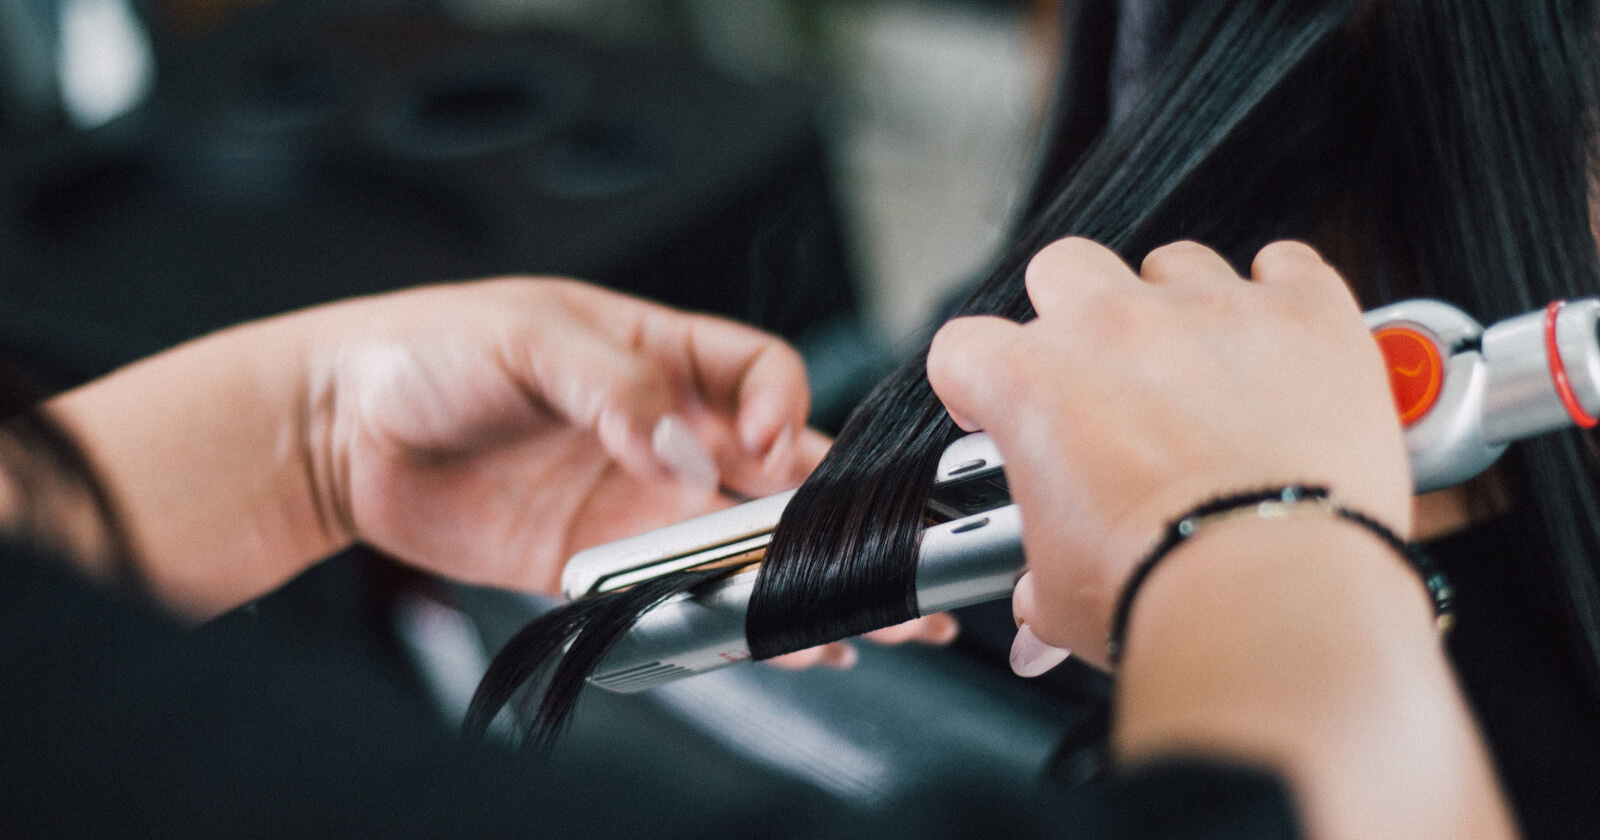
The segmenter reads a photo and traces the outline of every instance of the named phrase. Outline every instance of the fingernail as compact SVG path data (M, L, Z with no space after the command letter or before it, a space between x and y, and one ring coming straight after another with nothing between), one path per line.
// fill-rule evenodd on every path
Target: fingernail
M769 451L763 461L762 468L763 473L771 475L780 465L785 465L793 460L795 445L795 432L794 425L791 421L785 425L775 438Z
M1036 677L1049 671L1067 659L1070 654L1069 650L1053 647L1043 642L1034 634L1028 624L1024 623L1019 626L1010 653L1010 664L1015 674L1027 678Z
M676 415L669 414L659 420L652 433L652 451L680 481L695 488L715 490L719 482L718 470L714 460L701 442L694 435L685 421Z

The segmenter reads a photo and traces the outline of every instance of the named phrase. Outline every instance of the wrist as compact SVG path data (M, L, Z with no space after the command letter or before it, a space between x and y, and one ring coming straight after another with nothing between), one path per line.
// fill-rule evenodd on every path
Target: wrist
M1333 517L1304 516L1277 520L1238 519L1216 524L1203 535L1174 549L1169 558L1150 574L1130 612L1125 656L1119 672L1120 750L1127 760L1188 747L1224 747L1245 757L1282 763L1281 751L1307 726L1337 728L1340 717L1371 702L1373 689L1407 683L1420 675L1445 673L1444 661L1430 601L1411 570L1376 535Z
M337 329L337 318L333 327L323 325L325 312L316 309L298 315L305 320L299 326L302 353L295 368L298 375L289 412L282 421L295 443L299 464L297 497L301 500L299 519L308 539L324 546L319 556L328 556L350 546L357 539L350 499L349 463L351 428L350 410L342 405L348 398L340 368L344 341ZM338 304L323 309L339 309Z
M1179 549L1150 576L1130 616L1128 644L1119 677L1114 743L1119 762L1131 764L1171 755L1210 755L1270 767L1284 774L1306 805L1308 823L1322 836L1387 836L1384 830L1336 831L1333 826L1394 813L1429 814L1418 821L1437 831L1426 836L1459 837L1473 834L1446 808L1453 800L1479 803L1478 826L1502 824L1504 817L1488 758L1440 643L1428 596L1413 572L1377 535L1333 517L1308 516L1277 520L1242 519L1221 523Z
M1448 581L1425 551L1404 539L1385 523L1359 510L1347 507L1324 487L1307 485L1288 485L1215 497L1194 507L1168 523L1160 540L1127 575L1114 605L1108 635L1108 658L1113 667L1118 663L1125 640L1132 605L1146 579L1171 554L1205 532L1237 520L1277 520L1300 516L1315 516L1335 519L1362 528L1375 537L1416 573L1428 592L1440 629L1447 631L1453 624L1453 592Z
M76 435L117 504L132 549L151 592L179 610L199 616L215 614L271 590L341 546L331 531L320 524L310 477L312 458L308 431L306 325L295 315L229 329L185 344L132 365L54 399L48 408Z

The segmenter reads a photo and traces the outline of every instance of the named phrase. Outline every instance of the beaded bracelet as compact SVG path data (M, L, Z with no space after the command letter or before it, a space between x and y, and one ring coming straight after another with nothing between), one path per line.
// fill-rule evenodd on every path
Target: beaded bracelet
M1361 526L1382 540L1421 576L1432 603L1437 627L1445 633L1454 625L1453 591L1446 576L1417 544L1404 541L1388 527L1363 513L1346 507L1333 498L1325 486L1290 485L1283 487L1224 496L1201 504L1171 522L1160 541L1133 570L1121 591L1114 610L1108 643L1110 661L1114 668L1120 661L1133 602L1140 588L1156 566L1178 546L1211 525L1237 518L1275 518L1301 512L1323 512Z

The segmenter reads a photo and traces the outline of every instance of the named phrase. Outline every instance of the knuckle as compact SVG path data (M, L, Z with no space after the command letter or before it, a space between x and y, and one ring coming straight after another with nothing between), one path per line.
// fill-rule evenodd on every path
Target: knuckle
M1258 256L1266 256L1279 257L1287 259L1310 259L1321 262L1321 257L1313 247L1303 241L1286 239L1273 241L1262 247Z
M967 319L958 319L949 323L936 334L930 347L926 366L928 378L936 393L947 396L956 391L964 392L970 388L979 377L979 370L986 365L980 358L982 354L975 345L972 334L976 326Z
M1303 272L1319 268L1330 270L1318 252L1308 244L1293 240L1280 240L1268 244L1259 250L1253 263L1253 270L1259 279L1268 279L1286 272Z
M958 318L946 323L933 336L928 350L926 366L930 379L941 379L957 374L963 357L964 335L967 330L966 319Z
M1064 260L1069 261L1082 258L1103 250L1103 246L1083 237L1071 236L1056 240L1039 252L1039 256L1051 260Z
M1147 254L1141 265L1141 273L1168 273L1179 271L1198 258L1208 258L1212 253L1211 249L1197 242L1190 240L1181 240L1158 247Z
M1119 259L1103 245L1082 237L1068 237L1053 242L1041 250L1029 261L1024 280L1029 283L1055 279L1103 260L1109 255L1115 259Z
M1059 269L1061 265L1067 258L1069 240L1058 240L1048 245L1033 255L1028 262L1024 274L1025 285L1031 286L1035 283L1045 274Z
M1064 241L1059 241L1047 247L1035 255L1029 262L1024 273L1024 287L1030 299L1037 301L1041 290L1062 281L1069 272L1072 261L1069 248L1064 245Z

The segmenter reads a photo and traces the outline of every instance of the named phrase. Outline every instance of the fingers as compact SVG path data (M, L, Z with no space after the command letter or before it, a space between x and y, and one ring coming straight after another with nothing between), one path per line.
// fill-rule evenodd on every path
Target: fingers
M746 497L759 497L792 489L800 485L818 465L831 447L832 440L814 429L787 427L781 431L768 451L757 459L741 454L731 459L724 459L723 485Z
M525 355L514 357L509 363L523 368L520 377L543 402L574 425L594 430L608 454L632 473L643 476L659 475L661 471L702 470L709 457L679 421L662 423L675 409L671 385L653 364L577 325L541 333Z
M731 421L733 440L721 451L725 482L743 492L758 495L789 489L807 477L827 451L830 440L805 426L811 402L804 364L798 352L775 337L738 324L704 316L689 316L686 363L695 387L690 396L723 421Z
M932 645L943 645L951 643L959 632L959 626L954 617L945 612L922 617L891 627L867 633L864 637L878 644L895 645L913 642ZM784 670L800 670L817 666L841 669L852 667L860 657L856 648L848 642L839 641L764 660L769 664Z
M1140 276L1146 282L1157 286L1177 287L1222 282L1238 283L1240 279L1234 269L1223 257L1204 245L1190 241L1180 241L1157 248L1149 253L1141 265Z
M666 365L671 373L684 376L690 388L690 396L719 411L734 417L738 441L747 455L758 456L768 452L784 436L804 427L810 408L810 395L804 364L798 352L778 338L745 325L712 317L666 311L663 316L648 320L643 349Z
M694 358L698 361L699 380L707 384L707 397L715 404L725 401L727 391L736 387L737 433L746 453L753 455L769 452L779 443L793 444L796 430L804 428L810 407L810 397L804 364L797 351L773 337L755 332L760 348L749 363L741 366L737 352L718 353L696 341ZM728 325L715 322L696 330L696 336L721 334ZM728 338L749 339L748 334Z
M1028 571L1018 578L1012 594L1013 616L1015 623L1020 626L1031 621L1037 622L1040 617L1037 611L1038 606L1033 572Z
M1292 241L1280 241L1269 244L1260 250L1252 264L1252 279L1262 285L1289 285L1339 279L1338 275L1313 248L1303 243Z
M714 455L721 480L744 492L763 493L783 489L807 475L827 446L804 428L811 403L804 365L798 353L779 339L754 328L711 316L680 312L654 303L579 284L561 286L562 300L577 318L610 344L632 354L640 364L653 367L665 383L678 412L688 418L700 443ZM665 439L684 444L673 450L693 454L690 437L674 434ZM684 465L703 463L697 456L683 461ZM639 424L629 423L629 432L636 432Z
M913 642L931 645L945 645L953 641L959 633L959 624L953 616L947 613L938 613L925 616L894 626L866 633L864 637L875 643L885 645L895 645Z
M651 433L651 451L678 479L702 496L711 496L720 485L720 471L715 459L700 441L689 424L676 414L667 414L656 421Z
M734 418L737 438L746 455L762 456L779 444L792 443L792 436L804 427L811 406L804 362L797 351L776 337L744 325L714 317L663 311L661 316L648 320L642 346L675 373L683 373L693 398Z
M660 305L589 287L578 287L571 292L578 310L599 330L658 367L690 414L703 410L726 421L731 427L733 447L718 454L749 462L774 477L786 477L815 441L801 441L810 408L810 395L804 364L798 352L777 337L745 325L712 316L681 312ZM731 465L743 472L749 464Z
M1037 677L1059 665L1071 655L1070 651L1042 639L1035 627L1041 621L1048 623L1049 616L1041 612L1033 572L1026 572L1018 581L1013 593L1013 612L1018 628L1010 653L1009 661L1014 673L1025 678Z
M821 665L834 669L846 669L852 667L858 660L859 654L852 644L840 641L770 658L763 662L784 670L801 670Z
M1092 297L1097 290L1120 285L1131 288L1131 280L1159 286L1182 286L1240 279L1232 267L1221 255L1201 244L1190 241L1175 242L1153 250L1146 256L1137 275L1110 249L1086 239L1068 238L1056 242L1039 252L1029 264L1025 278L1028 293L1036 311L1043 318L1067 311L1074 303ZM1293 243L1288 243L1315 256L1309 248Z
M1309 300L1349 308L1360 308L1353 291L1334 267L1328 264L1315 249L1303 243L1292 241L1280 241L1269 244L1259 251L1252 265L1252 278L1258 286L1298 293Z
M1026 288L1035 310L1042 318L1064 310L1074 301L1103 287L1136 283L1139 278L1117 254L1104 246L1084 238L1075 237L1059 240L1043 249L1030 261L1025 273Z
M762 461L758 485L753 487L737 486L742 491L756 493L778 492L795 487L805 480L824 458L832 444L832 439L811 428L803 428L792 434L792 443L787 445L783 442L791 437L791 433L786 429Z
M929 383L959 426L970 432L986 427L985 420L992 412L1004 410L1003 400L998 392L996 372L1005 369L1007 350L1023 327L1006 319L988 316L953 319L937 332L928 352L927 371Z
M796 458L796 466L807 475L817 466L832 446L832 439L814 429L806 428L801 431L797 437Z

